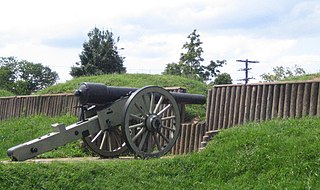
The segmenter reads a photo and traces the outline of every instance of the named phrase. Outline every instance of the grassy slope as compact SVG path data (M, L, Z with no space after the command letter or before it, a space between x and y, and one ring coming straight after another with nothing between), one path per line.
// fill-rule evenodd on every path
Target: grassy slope
M21 118L17 119L13 119L2 121L0 123L0 159L8 159L6 153L7 149L11 147L28 141L46 134L52 132L51 124L58 123L64 123L68 125L77 121L77 117L69 116L58 117L52 118L44 116L33 116L31 117ZM79 142L74 142L58 149L58 150L47 153L40 157L63 157L86 156L80 148Z
M155 85L165 87L171 87L176 86L186 88L188 93L194 93L206 95L207 91L207 85L201 82L189 79L183 77L166 75L159 75L137 74L111 74L113 75L108 75L92 76L75 78L69 81L49 87L39 92L39 94L70 93L74 92L74 90L78 88L80 83L85 82L92 82L103 83L110 86L114 86L135 87L139 88L141 87L151 85Z
M1 90L0 88L0 97L14 96L14 94L8 91L4 90Z
M205 150L197 154L160 159L142 160L95 162L75 163L56 163L48 164L32 163L0 164L0 182L2 188L25 189L117 189L162 189L166 188L175 189L248 189L252 188L259 189L316 189L320 188L320 119L312 118L304 118L302 119L275 120L257 124L251 124L226 130L217 135L209 144Z
M317 79L318 81L320 77L320 73L316 73L314 74L308 74L300 76L296 76L287 78L282 81L299 81L312 80Z

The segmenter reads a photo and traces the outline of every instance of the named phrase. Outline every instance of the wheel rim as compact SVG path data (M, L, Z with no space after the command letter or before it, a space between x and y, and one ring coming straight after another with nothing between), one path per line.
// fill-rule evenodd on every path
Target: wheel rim
M117 126L106 130L101 130L97 133L91 135L87 137L83 138L84 143L95 153L102 157L107 157L105 158L112 157L116 157L123 153L127 150L127 146L122 137L121 127Z
M146 87L136 91L130 96L125 105L122 120L122 131L127 144L132 151L138 156L146 158L147 157L159 157L170 151L179 135L180 131L180 112L177 104L172 95L161 87L151 86Z
M118 126L111 126L105 130L101 130L82 139L85 145L92 151L101 157L108 158L117 157L123 153L127 150L127 147L122 137L121 127L120 125ZM92 109L93 110L89 110L92 115L90 117L97 114L97 113L94 106ZM79 116L84 116L81 112Z

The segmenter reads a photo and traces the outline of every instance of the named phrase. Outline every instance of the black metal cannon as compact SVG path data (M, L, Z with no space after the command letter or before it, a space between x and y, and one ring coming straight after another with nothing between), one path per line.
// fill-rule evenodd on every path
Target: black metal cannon
M204 104L207 98L202 95L170 92L158 86L149 86L138 89L136 88L112 87L97 83L82 83L75 94L79 99L81 110L79 122L66 127L64 124L52 124L53 132L41 137L8 149L7 154L13 161L22 161L33 157L79 139L82 138L85 144L94 152L102 157L115 157L120 155L129 149L138 157L159 157L167 153L173 146L179 135L181 126L179 104Z

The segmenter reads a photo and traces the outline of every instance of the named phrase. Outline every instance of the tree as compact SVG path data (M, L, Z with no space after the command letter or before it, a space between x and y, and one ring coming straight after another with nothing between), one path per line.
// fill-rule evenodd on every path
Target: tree
M120 56L118 53L118 49L116 43L120 40L119 36L116 41L113 38L113 33L108 31L101 31L97 28L95 28L88 33L89 40L88 42L84 42L83 46L83 50L79 56L81 62L76 62L76 66L71 67L71 73L70 71L71 76L76 77L83 76L104 74L115 73L125 73L126 69L123 64L125 57Z
M0 88L7 90L14 93L18 95L27 95L39 90L46 88L46 87L54 84L59 78L57 73L53 71L48 67L46 67L39 63L36 64L25 60L19 61L13 57L0 57L0 75L1 73L0 82Z
M213 86L214 85L229 84L232 84L232 79L230 75L231 74L225 73L220 73L222 74L218 74L212 83L209 83Z
M224 66L222 64L226 64L226 60L221 61L217 60L217 62L211 61L208 66L204 66L201 64L204 60L202 57L203 50L201 46L203 44L200 40L200 35L196 33L196 29L187 37L190 41L185 43L181 49L186 49L186 53L181 53L179 63L168 63L163 73L164 74L177 75L186 77L191 78L202 81L207 81L216 76L220 71L216 68Z
M261 75L260 75L263 80L267 82L279 81L287 78L290 77L303 75L306 73L303 68L298 67L300 66L295 65L293 68L289 68L289 67L284 68L283 66L277 66L273 68L273 73L265 73Z

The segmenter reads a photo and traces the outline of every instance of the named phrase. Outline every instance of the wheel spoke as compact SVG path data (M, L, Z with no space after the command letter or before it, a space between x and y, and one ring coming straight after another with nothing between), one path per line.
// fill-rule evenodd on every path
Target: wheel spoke
M153 113L157 113L157 111L162 103L164 98L164 97L162 94L161 96L153 112Z
M134 114L130 114L130 117L134 118L138 120L144 120L144 117L141 117Z
M154 101L155 101L154 93L151 92L151 97L149 98L151 98L150 102L149 113L152 114L153 114Z
M148 135L148 139L147 150L148 153L151 153L152 149L152 136L150 135Z
M148 116L147 115L143 109L138 105L136 103L134 104L135 106L144 117Z
M137 140L137 138L143 134L144 131L145 133L146 128L142 128L132 139L133 142Z
M100 146L100 149L101 151L104 145L105 139L107 135L107 133L105 130L104 133Z
M108 146L110 153L112 150L112 145L110 133L108 131L107 135L108 133Z
M120 145L116 132L110 133L110 136L113 137L114 141L114 143L116 146L117 147Z
M160 112L156 114L159 116L165 111L173 105L169 104L167 106L160 111L158 111Z
M160 127L174 132L175 131L177 130L173 128L171 128L163 125Z
M176 116L174 115L170 116L169 116L161 118L161 121L164 121L176 118Z
M92 144L94 141L96 141L96 139L100 136L103 131L101 129L91 141Z
M161 150L161 146L160 145L159 140L156 135L156 133L153 133L153 137L159 151Z
M149 114L150 114L148 105L150 104L149 101L150 103L150 99L145 97L145 95L142 95L142 101L144 106L144 110Z
M143 146L145 143L146 139L148 136L149 132L145 132L147 133L144 133L138 148L140 149L138 150L142 150Z
M129 126L129 129L131 129L144 126L144 123L143 122Z
M118 137L119 139L119 135L117 131L115 130L113 134L112 134L116 142L116 146L118 147L123 145L122 144L119 140ZM121 136L120 137L121 139Z
M161 136L168 144L170 140L159 131L157 131L160 136Z

